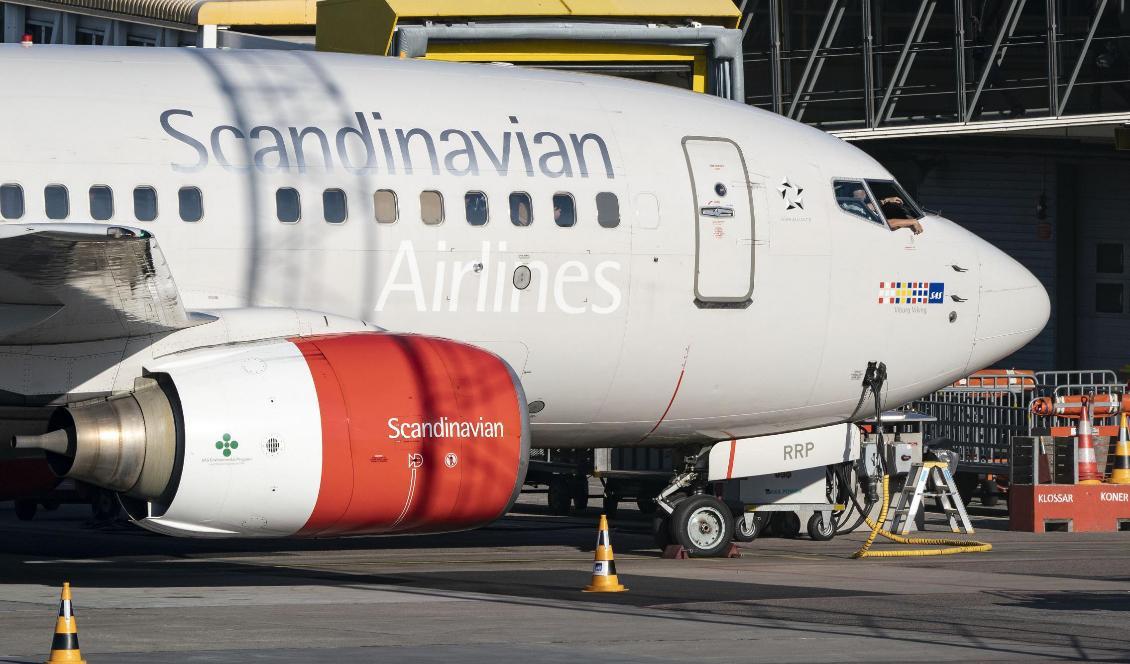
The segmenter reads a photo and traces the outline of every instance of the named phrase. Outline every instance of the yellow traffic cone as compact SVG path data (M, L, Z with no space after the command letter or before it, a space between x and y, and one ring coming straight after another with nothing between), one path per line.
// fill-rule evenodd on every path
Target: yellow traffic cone
M1121 417L1119 436L1114 453L1113 468L1109 483L1116 484L1130 484L1130 439L1128 439L1127 416L1124 412Z
M593 570L591 583L582 590L585 592L622 592L628 589L619 583L616 571L613 551L610 540L607 518L603 513L600 518L597 542L594 554Z
M69 583L65 582L62 591L60 608L53 639L49 658L45 664L87 664L81 655L78 639L77 623L73 611L71 593Z

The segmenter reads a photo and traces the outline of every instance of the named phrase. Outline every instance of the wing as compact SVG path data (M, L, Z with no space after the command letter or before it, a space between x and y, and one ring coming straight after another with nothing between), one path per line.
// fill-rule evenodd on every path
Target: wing
M206 316L186 312L163 254L152 234L141 229L93 224L0 224L0 345L57 344L146 335L185 328L212 319Z

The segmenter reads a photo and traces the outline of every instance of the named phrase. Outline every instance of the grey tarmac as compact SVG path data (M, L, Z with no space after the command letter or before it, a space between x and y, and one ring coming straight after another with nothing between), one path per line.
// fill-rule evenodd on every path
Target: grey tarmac
M127 524L91 524L80 507L64 507L28 523L16 521L9 504L0 504L0 662L42 662L48 653L62 581L72 583L82 651L88 662L491 662L534 661L540 664L595 662L829 662L1130 661L1130 533L1037 535L1008 532L1003 509L972 506L979 538L994 543L993 552L955 556L855 561L848 558L864 538L860 532L827 542L766 538L743 546L741 559L662 560L651 544L649 519L626 509L612 522L612 540L625 593L598 595L580 593L589 580L598 510L563 518L548 515L542 494L525 494L513 513L486 529L464 533L417 537L250 541L180 540L149 534ZM940 535L942 524L931 514L927 528Z

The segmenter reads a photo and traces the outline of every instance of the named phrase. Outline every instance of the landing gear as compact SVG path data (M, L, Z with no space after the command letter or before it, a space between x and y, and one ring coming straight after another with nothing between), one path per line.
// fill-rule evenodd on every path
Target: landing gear
M17 500L14 504L15 513L17 518L22 521L31 521L36 514L38 505L35 500Z
M671 518L671 533L675 542L683 546L690 555L708 557L721 555L728 549L733 537L733 517L729 507L712 495L700 494L686 498L677 504Z

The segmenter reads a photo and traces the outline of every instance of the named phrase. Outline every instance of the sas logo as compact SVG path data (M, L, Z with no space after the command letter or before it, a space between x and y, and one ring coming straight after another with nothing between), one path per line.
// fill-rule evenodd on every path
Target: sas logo
M944 302L944 283L938 282L910 281L899 281L895 282L880 282L878 293L878 304L904 305L919 304L938 304Z

